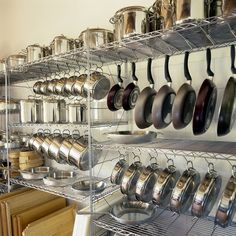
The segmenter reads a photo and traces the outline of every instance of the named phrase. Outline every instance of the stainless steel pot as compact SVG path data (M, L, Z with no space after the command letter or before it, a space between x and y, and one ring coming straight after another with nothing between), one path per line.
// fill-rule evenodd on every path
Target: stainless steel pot
M23 123L38 123L42 122L42 101L38 99L24 99L20 100L20 122Z
M5 69L5 59L0 59L0 72L3 72Z
M62 123L66 122L66 105L65 100L47 99L48 100L43 100L42 105L43 108L41 109L43 110L42 121L45 123Z
M63 78L65 77L62 78L58 80L57 81L54 85L54 94L56 95L65 96L64 92L64 88L67 78Z
M54 137L57 137L61 135L60 132L55 132L55 130L53 134L49 134L45 137L43 142L41 146L41 150L42 154L46 156L47 158L51 158L49 156L49 152L48 154L50 144L51 144Z
M158 167L159 166L155 163L153 163L151 164L145 168L144 168L139 177L136 184L135 196L138 201L149 202L152 198L153 187L159 174L160 170Z
M136 184L140 176L140 175L144 168L142 165L143 164L139 161L135 161L135 162L131 164L125 172L123 178L121 182L120 189L122 193L128 195L132 195L135 193L136 189Z
M222 15L222 7L221 9L222 4L222 0L221 1L217 0L201 0L197 1L185 0L175 0L176 12L176 24L182 23L186 21L191 20L204 19L209 17L218 16Z
M43 81L43 82L39 84L39 94L48 96L49 95L50 95L47 89L48 85L50 81L46 80L47 81Z
M98 100L99 100L105 97L108 93L110 89L110 80L105 76L99 72L95 71L96 72L91 73L89 77L85 80L83 89L85 90L83 92L85 96L88 96L88 93L90 93L90 95L93 99Z
M37 44L32 44L34 45L30 45L26 48L27 54L27 61L28 63L41 59L43 56L44 58L44 47L41 46Z
M87 78L87 74L81 74L73 83L72 87L71 88L71 94L74 96L78 96L85 97L84 90L84 84Z
M73 103L75 104L70 104L66 105L68 106L68 122L71 123L77 123L86 122L87 118L87 108L85 104Z
M90 29L89 29L82 31L79 37L80 47L90 48L94 48L110 43L114 41L114 35L112 31L106 29L98 28L92 28Z
M56 36L50 46L51 46L52 51L52 55L57 55L63 53L65 53L73 49L74 49L74 40L68 38L63 35L59 35L61 36Z
M46 93L50 95L55 94L55 86L57 83L58 79L54 79L50 80L47 84L46 89Z
M127 170L129 166L127 161L124 159L120 159L115 165L112 171L112 175L111 173L110 179L111 183L118 185L120 185L122 181L122 179L126 170Z
M160 29L160 26L155 18L153 13L147 10L145 7L141 6L130 6L121 9L116 12L114 16L110 20L110 24L111 22L114 26L114 32L115 40L119 41L123 39L124 38L132 36L139 34L143 34L149 32Z
M88 138L86 137L81 137L75 142L74 142L70 150L68 160L70 164L75 166L84 171L89 170L90 166L89 160L90 156L89 157L88 142ZM94 151L91 157L91 167L94 167L97 163L99 160L101 156L102 150L97 150L95 153ZM93 143L97 141L93 140L92 140Z
M41 81L37 81L33 86L33 92L36 94L41 94L40 91L41 84L44 82Z
M26 63L26 56L21 54L15 54L17 55L12 55L7 58L7 62L9 67L15 67L23 65Z
M72 91L73 86L75 82L80 78L76 76L72 76L70 77L65 79L64 81L64 85L62 89L62 92L63 96L67 96L74 95Z
M74 134L69 137L65 138L62 142L60 146L59 153L59 157L62 163L63 163L67 162L66 163L70 164L69 160L69 156L70 150L71 149L74 142L76 142L76 140L78 140L80 136L79 133L76 133Z

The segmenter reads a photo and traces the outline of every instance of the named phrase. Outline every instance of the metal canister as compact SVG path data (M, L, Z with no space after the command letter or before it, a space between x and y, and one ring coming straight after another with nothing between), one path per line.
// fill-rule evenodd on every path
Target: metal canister
M41 116L42 118L42 101L38 99L24 99L20 100L20 119L21 123L38 123L42 121Z
M64 100L48 99L47 100L43 100L43 114L42 119L44 123L62 123L66 122L66 104Z
M78 104L74 103L76 104L68 104L68 122L71 123L77 123L86 122L87 118L87 113L86 115L87 111L86 106L85 104Z

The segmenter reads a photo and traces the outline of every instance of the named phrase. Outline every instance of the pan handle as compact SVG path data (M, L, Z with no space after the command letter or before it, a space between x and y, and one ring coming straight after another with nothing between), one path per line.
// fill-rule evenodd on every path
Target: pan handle
M123 83L123 79L121 77L121 65L117 65L117 76L118 82L122 84Z
M207 73L209 77L213 77L214 75L214 74L211 69L211 49L209 48L207 48L206 53L207 67Z
M154 85L154 81L152 76L151 69L152 59L150 58L148 59L147 72L147 78L150 84L150 85Z
M136 66L135 62L132 62L131 67L132 65L132 77L133 81L136 81L137 83L138 79L135 73L136 71Z
M192 78L190 74L188 65L189 53L188 51L185 52L184 63L184 74L186 78L188 81L192 81Z
M231 70L233 74L236 74L235 61L235 46L233 45L231 45Z
M167 82L171 83L172 81L169 71L169 60L170 56L168 55L166 55L165 60L165 64L164 69L165 69L164 73L165 71L165 78L167 81Z

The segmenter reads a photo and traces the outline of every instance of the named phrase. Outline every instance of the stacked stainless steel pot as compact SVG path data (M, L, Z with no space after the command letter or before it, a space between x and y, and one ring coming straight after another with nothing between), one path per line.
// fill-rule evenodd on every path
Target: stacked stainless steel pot
M60 133L59 131L54 131L53 133L43 132L39 132L33 135L32 136L29 141L29 146L35 150L39 153L47 158L52 159L59 163L64 164L66 163L70 165L75 166L84 171L89 170L90 167L94 167L98 162L101 156L102 150L98 151L92 155L90 162L88 143L88 136L81 136L75 133L71 135L67 132ZM92 139L93 144L97 140Z

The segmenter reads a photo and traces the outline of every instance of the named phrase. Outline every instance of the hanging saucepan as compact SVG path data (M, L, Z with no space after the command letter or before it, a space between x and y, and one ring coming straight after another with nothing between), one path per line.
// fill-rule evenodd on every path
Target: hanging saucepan
M212 121L215 109L217 97L217 89L212 79L213 79L214 74L211 70L210 65L211 67L211 51L209 48L206 50L207 66L207 73L209 77L209 78L205 79L200 88L196 101L193 118L193 134L195 135L199 135L205 133L208 129Z
M217 133L218 136L222 136L228 134L232 128L233 125L235 121L236 115L236 78L233 76L231 76L228 81L225 88L223 98L221 104L220 112L218 120ZM235 61L235 46L231 44L231 70L234 75L236 74Z
M175 91L171 88L171 85L172 81L169 72L169 55L166 55L165 60L164 73L165 71L165 78L169 84L167 84L161 87L155 96L153 103L152 110L152 117L153 125L158 129L164 128L168 126L171 123L172 119L171 115L173 102L176 95Z
M147 72L147 77L150 84L150 85L144 88L141 92L136 103L134 116L136 125L141 129L144 129L152 125L152 115L151 117L153 102L154 98L156 94L156 90L154 88L154 82L151 71L151 67L152 59L150 58L148 59Z
M140 93L140 90L137 84L138 79L135 74L135 64L136 63L132 62L132 77L133 81L127 85L124 91L122 102L122 107L123 105L124 110L130 110L134 108L137 101L138 97Z
M107 100L107 106L110 111L115 111L119 110L122 106L122 99L124 91L123 85L123 81L121 77L121 66L119 65L117 65L117 75L118 83L113 86L108 93Z
M175 98L174 101L172 109L172 122L175 129L181 129L187 126L190 122L192 118L195 103L196 99L196 95L195 91L191 85L192 78L189 72L188 64L189 52L185 52L184 65L184 73L186 78L188 82L183 84L179 89Z

